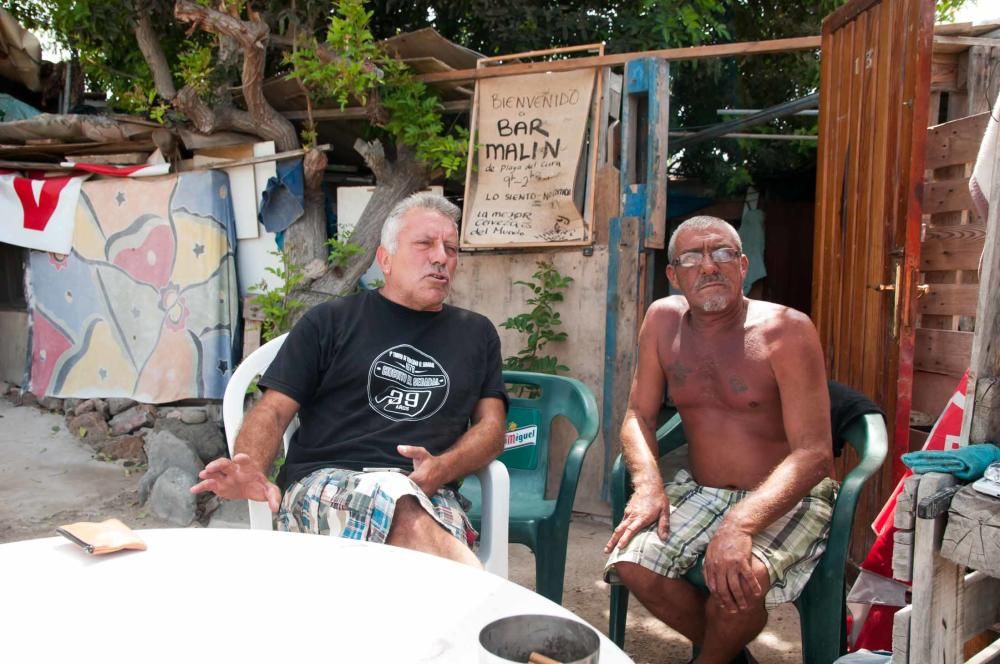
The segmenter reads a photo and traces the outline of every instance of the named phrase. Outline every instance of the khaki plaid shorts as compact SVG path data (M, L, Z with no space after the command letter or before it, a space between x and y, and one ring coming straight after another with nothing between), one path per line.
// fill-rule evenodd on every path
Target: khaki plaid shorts
M671 508L668 538L663 542L655 532L655 524L632 539L624 550L614 550L605 566L605 581L618 582L613 566L620 561L632 562L669 578L680 578L690 570L704 553L716 530L729 510L750 492L699 486L686 470L680 470L672 482L665 485ZM752 539L752 552L768 569L771 587L764 598L768 610L782 603L793 601L800 595L825 549L838 486L834 480L827 478L818 483L794 508Z
M276 520L278 530L338 536L384 544L389 534L396 502L406 495L414 496L422 507L452 536L471 547L477 535L461 506L456 493L448 488L443 488L429 497L405 474L385 471L365 472L329 468L316 471L290 486L284 495Z

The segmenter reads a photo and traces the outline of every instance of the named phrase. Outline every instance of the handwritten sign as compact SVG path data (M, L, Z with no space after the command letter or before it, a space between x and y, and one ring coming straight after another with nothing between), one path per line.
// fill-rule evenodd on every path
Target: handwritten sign
M470 168L461 243L467 247L533 245L553 243L580 243L587 240L587 227L581 210L575 202L578 170L582 158L596 75L593 69L484 79L477 83L477 100L475 169Z

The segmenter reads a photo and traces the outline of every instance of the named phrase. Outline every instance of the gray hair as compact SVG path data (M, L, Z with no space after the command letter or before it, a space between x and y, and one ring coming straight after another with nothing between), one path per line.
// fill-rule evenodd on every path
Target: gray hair
M398 247L398 236L402 223L402 218L412 210L420 208L436 212L450 219L457 229L461 213L461 209L442 196L428 191L422 191L411 195L402 200L392 209L383 225L381 232L380 242L390 254L395 254Z
M691 218L683 222L673 233L670 238L668 245L668 261L671 262L675 259L675 247L676 239L682 231L688 230L703 231L715 227L721 227L732 236L736 246L736 249L742 253L742 244L738 233L734 227L726 221L720 218L704 215L700 215Z

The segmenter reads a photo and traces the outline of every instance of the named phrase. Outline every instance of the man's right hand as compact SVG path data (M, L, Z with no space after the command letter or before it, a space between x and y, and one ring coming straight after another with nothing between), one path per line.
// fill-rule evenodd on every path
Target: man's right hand
M610 553L616 546L620 549L624 549L632 538L651 524L657 522L657 534L661 540L666 540L669 529L669 500L661 486L656 489L638 491L632 495L625 509L624 516L621 522L613 532L611 537L605 547L605 553Z
M281 498L280 489L268 479L247 454L237 453L232 459L220 458L209 463L198 475L202 481L190 488L192 493L210 491L222 498L231 500L242 499L261 501L266 501L272 513L278 511Z

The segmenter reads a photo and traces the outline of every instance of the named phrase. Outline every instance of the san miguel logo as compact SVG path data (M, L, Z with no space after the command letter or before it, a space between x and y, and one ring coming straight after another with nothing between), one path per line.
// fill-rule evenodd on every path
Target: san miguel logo
M532 425L524 427L518 428L514 425L506 432L504 449L505 451L522 447L531 446L537 444L537 425Z
M395 421L426 419L438 411L447 399L450 386L449 376L434 358L409 345L398 345L383 352L372 362L368 379L368 395L371 408L388 419Z

